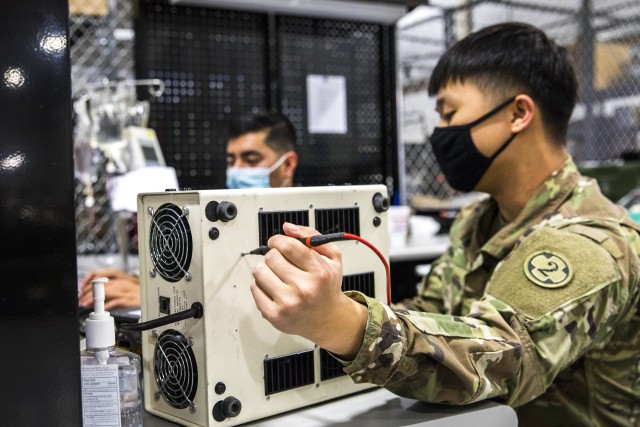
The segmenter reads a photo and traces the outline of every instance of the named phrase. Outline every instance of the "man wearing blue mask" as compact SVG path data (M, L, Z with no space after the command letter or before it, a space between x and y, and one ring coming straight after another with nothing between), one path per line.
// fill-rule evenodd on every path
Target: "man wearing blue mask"
M228 189L281 187L292 186L294 174L298 161L298 156L295 150L295 133L292 124L282 115L273 113L271 114L250 114L241 116L229 124L227 132L227 177L226 184ZM79 306L91 306L93 302L91 280L97 277L108 277L110 280L105 287L105 309L110 310L115 308L136 307L140 305L140 293L138 277L113 268L107 268L89 272L83 278L79 295Z
M312 249L294 239L315 233L310 228L284 224L285 234L269 239L271 249L253 271L252 295L262 316L283 332L303 336L335 355L355 382L367 382L380 385L398 394L434 403L465 404L492 398L517 408L519 426L640 426L640 227L629 218L624 209L602 196L596 181L581 175L567 150L566 132L577 97L576 77L567 51L533 26L520 23L503 23L476 31L452 46L437 63L429 82L429 93L435 97L440 123L429 139L439 165L453 189L485 192L488 196L463 209L451 228L450 246L434 264L415 298L392 307L358 292L341 293L342 261L338 245L329 244Z
M226 183L228 189L249 188L284 187L292 186L294 173L298 162L298 158L295 148L295 134L291 123L281 115L276 114L242 116L231 123L228 130Z

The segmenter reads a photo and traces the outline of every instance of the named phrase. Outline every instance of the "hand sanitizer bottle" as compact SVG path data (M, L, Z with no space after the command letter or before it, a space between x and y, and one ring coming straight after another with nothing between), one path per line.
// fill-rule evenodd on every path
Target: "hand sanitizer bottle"
M114 319L109 312L104 310L104 284L109 281L106 277L92 280L94 310L86 321L86 350L81 352L81 370L83 421L84 427L93 426L107 426L134 427L142 426L141 405L141 387L140 383L141 361L139 355L115 347Z

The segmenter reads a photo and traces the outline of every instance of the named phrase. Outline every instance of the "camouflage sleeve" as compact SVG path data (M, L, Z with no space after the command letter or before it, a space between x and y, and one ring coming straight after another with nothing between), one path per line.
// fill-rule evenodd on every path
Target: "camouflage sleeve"
M516 336L493 303L501 307L500 301L477 301L474 316L464 317L392 309L378 301L354 292L349 296L369 307L369 316L363 344L354 361L345 364L345 370L355 382L371 382L383 386L396 394L429 402L457 404L463 404L509 393L509 378L520 369L520 347Z
M606 337L619 320L632 314L637 295L631 299L627 284L620 272L619 260L593 240L567 231L543 229L530 235L512 254L497 267L482 299L473 303L467 315L463 317L392 309L377 301L356 293L350 293L351 297L369 307L369 316L363 344L353 362L343 362L346 372L357 382L371 382L382 386L397 394L430 402L463 404L500 396L511 405L518 406L533 399L546 390L557 374L590 349L606 341ZM552 264L542 263L551 260Z
M438 313L444 313L445 309L443 300L444 278L443 274L444 268L448 261L448 256L446 251L440 258L433 263L430 272L422 278L419 288L418 295L412 298L408 298L397 303L394 307L400 309L429 312Z

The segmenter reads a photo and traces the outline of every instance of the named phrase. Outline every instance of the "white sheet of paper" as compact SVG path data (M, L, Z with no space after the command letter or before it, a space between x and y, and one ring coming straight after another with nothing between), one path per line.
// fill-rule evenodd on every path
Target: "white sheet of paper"
M347 104L346 81L345 76L337 75L307 75L307 98L308 120L308 131L311 133L322 133L345 134L347 131Z
M178 182L175 169L170 167L156 166L150 166L130 172L121 176L117 176L111 179L109 185L110 204L113 211L120 211L137 212L137 196L139 193L154 192L162 192L169 188L178 189Z

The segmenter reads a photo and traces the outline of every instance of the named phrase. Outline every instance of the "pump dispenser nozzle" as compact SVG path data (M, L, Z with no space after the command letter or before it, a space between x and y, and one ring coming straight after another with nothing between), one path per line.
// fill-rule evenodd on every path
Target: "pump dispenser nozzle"
M86 320L86 342L87 348L93 348L93 349L110 347L115 345L115 339L114 320L108 311L104 310L105 293L104 288L105 283L110 280L104 277L91 280L94 303L94 310Z
M104 285L109 279L102 277L91 280L94 305L94 311L91 315L100 315L104 314L104 306L105 296Z

